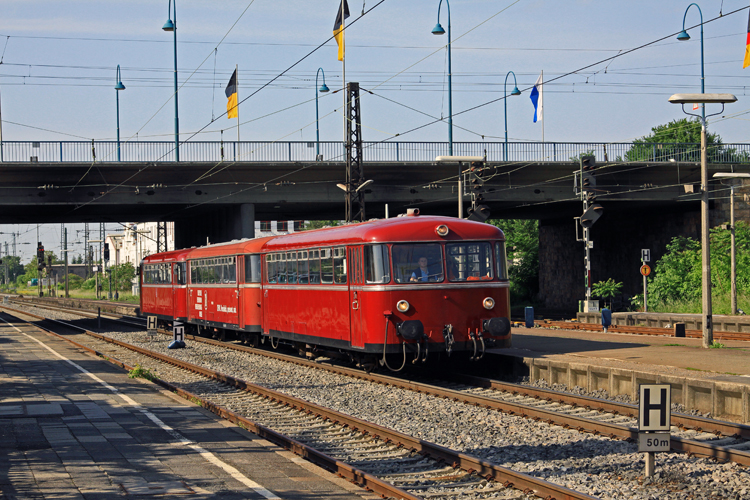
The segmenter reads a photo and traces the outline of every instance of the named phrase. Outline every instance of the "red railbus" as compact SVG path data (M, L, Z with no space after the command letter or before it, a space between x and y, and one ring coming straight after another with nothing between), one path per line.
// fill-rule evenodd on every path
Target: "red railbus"
M373 221L271 238L263 247L263 335L275 342L282 340L293 342L299 347L322 346L344 351L364 365L372 364L376 358L385 363L394 358L403 365L407 359L423 360L431 353L467 352L474 359L481 357L489 339L495 345L510 346L509 297L504 236L501 230L491 225L445 217L420 216L416 215Z
M416 209L406 216L259 239L239 241L186 250L187 272L186 317L191 328L221 336L230 331L248 343L269 342L274 348L284 342L311 356L334 353L345 355L367 368L379 362L392 370L411 362L459 354L478 361L488 345L510 347L509 292L504 233L492 225L446 217L419 216ZM159 309L146 303L155 299L154 295L143 296L143 312ZM144 280L146 267L157 264L158 255L144 260Z
M186 257L193 249L184 249L151 255L144 258L141 265L140 288L140 309L142 314L156 316L160 321L167 322L177 321L182 322L187 321L187 305L186 292L187 284Z

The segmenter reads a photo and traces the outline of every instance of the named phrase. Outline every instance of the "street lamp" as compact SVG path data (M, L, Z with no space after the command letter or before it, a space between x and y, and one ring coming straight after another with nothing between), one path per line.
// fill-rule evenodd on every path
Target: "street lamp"
M696 115L686 112L684 106L686 104L722 104L722 110L714 115L723 112L725 104L734 102L738 99L733 94L675 94L669 98L669 102L682 105L683 113L693 116L698 116L701 120L701 237L702 259L702 314L703 348L711 347L713 340L710 259L709 220L709 206L706 129L705 108L703 115Z
M507 151L508 145L508 138L507 115L507 95L506 90L508 76L513 73L514 79L514 87L510 95L515 96L521 95L521 91L517 87L516 75L513 71L509 71L506 75L504 85L504 96L505 124L505 133L504 156L504 161L507 161L508 157Z
M176 0L172 4L172 0L169 0L168 9L168 19L162 28L165 31L170 31L174 33L174 90L175 112L175 158L179 163L179 130L178 107L178 81L177 58L177 48L176 5ZM174 21L172 20L172 16L174 17ZM170 17L170 10L172 15Z
M448 28L447 32L448 36L448 84L449 100L448 98L449 114L448 120L449 128L449 155L453 157L453 133L452 110L452 80L451 57L451 26L449 1L445 0L446 2L448 13ZM437 24L432 30L432 34L437 35L442 35L446 33L440 23L440 9L442 4L442 0L440 0L438 11Z
M463 203L462 180L462 163L467 162L469 163L474 162L482 162L486 159L481 156L437 156L434 161L441 163L457 163L458 167L458 218L463 219Z
M691 3L687 8L684 14L683 21L683 30L678 34L677 39L680 41L687 41L691 39L685 28L685 24L687 13L691 6L695 5L699 12L701 21L700 26L701 59L701 94L705 93L704 63L703 21L702 12L697 3ZM702 118L704 122L706 117L705 112L705 105L702 105Z
M119 111L119 91L123 90L126 88L121 81L120 66L121 65L117 65L116 76L116 86L114 87L116 91L117 126L117 158L118 162L121 161L120 134Z
M735 224L734 201L735 188L738 184L742 185L741 179L750 178L750 173L733 173L721 172L714 174L713 178L725 179L729 182L725 183L722 179L722 184L728 184L730 187L730 229L731 239L730 262L731 300L731 309L733 316L737 314L736 267L736 255Z
M319 121L318 94L321 93L325 93L329 92L329 89L325 83L325 75L323 69L319 68L316 74L316 85L315 83L316 91L315 95L316 109L316 161L322 160L320 153ZM323 82L322 86L318 87L318 75L322 72L323 74Z

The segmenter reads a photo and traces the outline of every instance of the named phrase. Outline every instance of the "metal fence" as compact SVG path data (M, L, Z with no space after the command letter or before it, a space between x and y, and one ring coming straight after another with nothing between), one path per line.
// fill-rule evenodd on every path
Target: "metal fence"
M506 144L502 142L454 142L453 154L464 156L486 156L489 161L527 162L556 162L575 161L582 154L594 154L599 162L653 161L700 161L700 145L689 143L644 144L640 143L597 143L511 142ZM316 160L316 142L293 141L289 142L254 141L242 142L191 142L180 144L180 160L187 162L209 162L230 161L253 162L311 162ZM5 141L0 143L0 162L118 162L118 147L116 141L74 141L38 142ZM438 156L448 155L448 142L363 142L364 162L431 162ZM175 162L174 141L121 142L119 160L127 162ZM736 143L708 147L709 161L713 163L750 163L750 144ZM342 142L320 142L320 150L323 161L345 161L345 149Z

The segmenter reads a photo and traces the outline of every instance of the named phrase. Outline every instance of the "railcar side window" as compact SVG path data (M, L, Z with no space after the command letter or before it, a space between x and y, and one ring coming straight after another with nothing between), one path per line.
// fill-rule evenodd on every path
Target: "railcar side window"
M334 273L334 282L337 284L347 284L347 272L346 247L337 247L333 249Z
M236 257L231 257L204 259L199 259L190 261L190 276L192 284L207 284L236 283L237 278L236 273Z
M485 242L473 243L450 243L446 245L448 270L449 281L464 281L489 280L493 277L492 254L492 248L490 244Z
M185 285L187 277L186 274L186 263L175 263L174 268L174 280L175 284L181 285Z
M365 279L367 284L381 284L390 282L390 267L388 255L388 247L385 245L374 245L364 247L365 271Z
M326 284L333 284L333 260L332 249L327 248L325 249L321 249L321 283Z
M297 284L297 252L287 252L287 284Z
M495 242L495 256L497 268L497 276L499 279L508 280L507 269L507 262L505 242Z
M245 283L259 283L261 280L261 270L260 255L245 255Z
M417 283L442 282L444 278L442 249L439 243L423 243L421 244L393 244L392 249L393 270L396 283Z
M320 279L321 265L320 256L321 250L309 250L309 284L320 284Z
M277 282L277 277L276 254L267 254L265 258L267 267L266 272L267 283L273 284Z
M171 273L171 264L167 263L163 263L161 264L145 264L143 268L143 280L145 284L172 284Z
M298 280L297 280L299 284L309 284L309 276L308 251L301 251L297 253L297 264Z

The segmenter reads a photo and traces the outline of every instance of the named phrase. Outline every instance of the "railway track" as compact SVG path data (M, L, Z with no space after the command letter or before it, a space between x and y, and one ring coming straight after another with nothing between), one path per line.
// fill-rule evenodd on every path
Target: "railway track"
M434 375L429 381L421 375L418 380L364 372L346 367L319 363L294 356L188 335L187 339L217 346L262 355L309 368L320 369L346 376L448 399L524 417L615 439L637 440L637 405L618 402L506 382L463 374L451 374L444 382L436 384ZM750 426L680 413L672 412L672 436L671 447L673 451L711 458L750 466ZM126 318L125 324L142 327L144 323L133 318ZM65 309L86 317L96 317L76 310Z
M402 388L410 391L431 395L466 405L503 411L505 414L521 416L530 421L543 421L546 425L555 426L626 440L635 437L635 406L522 385L512 384L476 377L456 375L451 381L439 383L426 383L375 374L370 374L344 367L331 366L275 352L261 351L234 344L198 337L188 336L188 340L195 341L224 350L242 351L300 365L305 368L313 367L355 379L376 382L388 388ZM748 427L732 423L673 413L673 430L676 435L672 442L672 450L683 452L690 456L704 456L741 464L748 464Z
M388 498L420 499L485 498L514 490L523 493L513 498L527 498L531 495L551 499L593 499L589 495L493 464L485 460L422 440L222 373L106 337L60 320L52 320L27 312L16 311L17 315L62 324L66 330L79 332L74 337L87 336L86 345L45 328L49 332L129 370L144 362L159 374L156 383L199 404L261 436Z

